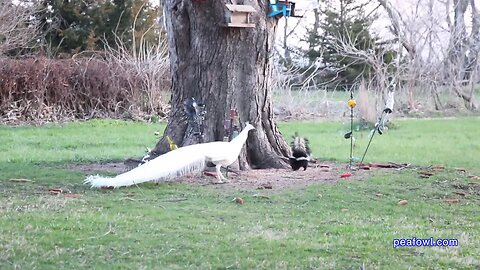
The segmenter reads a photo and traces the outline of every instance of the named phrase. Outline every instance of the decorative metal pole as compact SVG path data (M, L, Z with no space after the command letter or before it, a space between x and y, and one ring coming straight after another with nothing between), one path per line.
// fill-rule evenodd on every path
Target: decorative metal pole
M352 166L353 156L353 139L354 141L353 132L353 127L354 111L355 105L356 107L356 102L353 98L353 91L350 91L350 98L348 101L348 105L350 108L350 132L345 135L345 138L350 138L350 151L349 168L353 167Z

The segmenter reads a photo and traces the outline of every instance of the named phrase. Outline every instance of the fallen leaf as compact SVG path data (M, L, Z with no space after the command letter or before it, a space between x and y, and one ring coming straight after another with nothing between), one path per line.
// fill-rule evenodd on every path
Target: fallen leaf
M63 190L58 188L53 188L55 189L50 189L48 190L50 194L55 195L57 195L63 193Z
M352 176L353 174L349 172L345 173L344 173L340 175L340 178L347 178Z
M459 203L460 201L460 199L455 198L453 199L445 199L445 202L450 203Z
M239 204L243 204L242 205L244 204L244 200L242 198L238 197L233 199L235 200L234 201Z
M422 175L420 176L425 176L429 177L434 175L434 174L433 172L423 171L419 171L418 174Z
M387 164L383 163L369 163L367 164L371 167L386 168L397 168L398 166L398 165L391 163Z
M385 194L379 193L374 194L378 197L381 197Z
M462 196L466 196L466 193L464 193L466 192L456 191L452 193L460 195Z
M64 194L64 197L69 198L78 198L82 197L82 194L81 194L67 193L69 194Z
M462 168L455 168L457 171L462 172L466 172L466 169Z
M266 195L258 194L254 194L253 197L258 198L270 199L270 197Z
M475 180L480 180L480 176L474 175L469 175L468 178Z
M408 204L408 201L406 200L400 200L398 203L398 205L404 205Z
M431 167L431 169L436 171L440 171L445 169L445 166L441 165L435 165Z
M342 208L341 211L343 212L347 212L350 210L346 208Z
M35 182L35 181L28 179L22 178L18 178L20 179L10 179L10 181L15 182L27 183L27 182L31 183Z

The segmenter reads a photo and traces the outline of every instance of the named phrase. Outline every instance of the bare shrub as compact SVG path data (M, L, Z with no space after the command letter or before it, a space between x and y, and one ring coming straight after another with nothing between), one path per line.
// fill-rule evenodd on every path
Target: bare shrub
M19 3L15 4L10 0L0 0L0 55L4 54L11 50L26 46L27 44L36 39L38 32L38 22L34 19L36 10L34 4L30 3Z
M169 108L167 96L168 97L170 87L169 64L166 41L164 41L157 45L151 46L142 40L138 49L129 50L125 45L119 42L116 48L107 47L105 54L105 63L115 75L115 77L122 77L130 86L131 106L129 110L134 114L140 116L142 115L147 116L156 115L162 117L167 117Z
M164 118L167 114L166 93L169 82L161 66L157 67L155 62L125 61L112 62L107 56L108 61L92 58L59 59L55 60L42 57L36 58L12 59L5 58L0 60L0 119L4 122L10 123L23 122L34 122L38 123L97 117L149 119L154 115Z
M0 118L3 122L14 123L26 121L38 123L97 117L145 119L149 120L156 116L161 118L166 116L169 110L167 98L170 86L169 65L166 40L163 36L159 44L148 45L144 38L150 29L142 34L135 32L135 24L132 28L133 47L130 48L118 40L116 48L109 47L103 52L83 52L69 59L61 59L53 60L42 57L18 59L0 59Z
M357 95L358 96L356 109L358 113L357 114L358 119L363 122L371 123L375 123L377 120L377 100L376 95L373 91L368 89L364 81L359 84Z
M166 36L160 35L158 44L151 44L147 42L145 38L153 29L154 25L141 34L135 31L138 16L141 9L140 8L131 27L131 33L132 47L127 46L117 35L116 47L106 45L104 56L105 61L110 68L115 73L122 76L131 86L131 105L130 112L145 118L155 115L162 117L167 117L169 109L168 98L171 84L169 68L168 47Z
M61 60L53 60L41 57L42 58L10 59L0 59L0 116L2 122L13 123L26 121L39 123L96 117L117 117L128 110L130 106L129 102L130 86L128 82L112 73L103 61L84 59L77 61L71 59Z

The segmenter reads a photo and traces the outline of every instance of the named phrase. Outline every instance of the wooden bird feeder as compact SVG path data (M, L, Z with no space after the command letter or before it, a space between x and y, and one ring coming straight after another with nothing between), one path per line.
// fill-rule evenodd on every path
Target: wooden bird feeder
M226 4L226 6L227 10L225 15L226 21L226 26L228 27L232 27L251 28L255 27L255 24L251 23L250 22L250 14L256 12L256 11L252 6L248 5L240 5Z
M298 12L295 6L296 5L295 1L289 0L283 0L285 1L279 0L270 0L271 12L267 15L270 17L282 16L289 17L298 17L300 18L304 16L298 15L297 14Z

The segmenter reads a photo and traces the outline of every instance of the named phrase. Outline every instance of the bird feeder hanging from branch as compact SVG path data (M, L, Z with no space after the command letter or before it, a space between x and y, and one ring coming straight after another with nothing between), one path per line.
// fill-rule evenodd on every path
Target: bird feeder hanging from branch
M296 4L294 1L290 0L280 1L282 0L270 0L271 12L267 15L270 17L282 16L287 17L296 17L300 18L304 16L298 15L296 14L298 14L298 10L296 8Z

